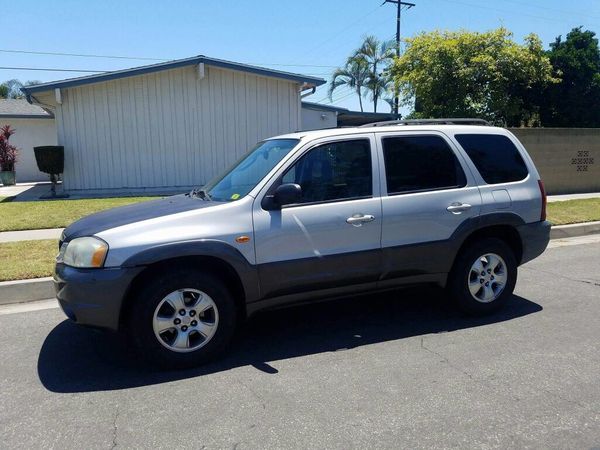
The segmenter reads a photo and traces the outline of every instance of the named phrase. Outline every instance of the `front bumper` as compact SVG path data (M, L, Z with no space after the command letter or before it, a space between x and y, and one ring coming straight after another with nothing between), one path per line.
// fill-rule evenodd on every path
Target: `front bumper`
M541 255L546 249L550 239L550 235L551 223L547 221L541 221L522 225L517 227L521 239L523 250L520 264L523 264Z
M72 320L79 324L115 330L119 329L119 322L121 306L131 282L143 268L139 267L125 268L78 269L59 263L55 266L54 283L57 298L65 314Z

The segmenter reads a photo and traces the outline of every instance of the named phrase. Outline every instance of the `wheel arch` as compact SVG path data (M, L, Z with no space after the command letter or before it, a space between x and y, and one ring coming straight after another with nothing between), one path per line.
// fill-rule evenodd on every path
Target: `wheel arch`
M464 223L455 233L462 237L456 241L461 242L455 253L452 268L453 269L457 259L464 249L476 240L484 238L497 238L502 240L510 247L514 254L518 264L522 262L524 248L521 236L517 228L525 223L521 217L513 213L493 213L480 216L473 220Z
M522 260L523 252L523 244L519 233L513 225L503 224L499 224L495 225L489 225L475 230L466 237L459 249L457 253L457 256L468 246L475 241L484 238L496 238L505 242L512 250L518 263Z
M133 302L132 299L138 287L148 280L168 271L183 267L188 268L192 267L217 277L231 290L241 319L246 318L246 303L258 297L258 277L255 267L249 264L238 250L225 243L217 241L188 241L154 247L133 256L124 262L124 266L143 266L144 268L131 282L122 301L119 317L119 329L127 323Z

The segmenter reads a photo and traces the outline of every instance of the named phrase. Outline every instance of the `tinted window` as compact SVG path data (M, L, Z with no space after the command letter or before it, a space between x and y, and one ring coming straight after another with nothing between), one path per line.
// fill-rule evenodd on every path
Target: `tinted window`
M457 134L456 138L473 162L486 183L491 184L519 181L525 178L528 174L527 168L518 150L508 137L501 135L475 134Z
M467 185L465 175L453 151L443 139L437 136L417 136L401 137L387 137L383 139L383 148L386 171L387 189L389 194L460 187Z
M326 144L313 148L291 167L284 176L282 182L287 183L298 183L302 189L302 203L320 202L361 197L367 197L372 195L372 172L370 144L368 140L353 140Z

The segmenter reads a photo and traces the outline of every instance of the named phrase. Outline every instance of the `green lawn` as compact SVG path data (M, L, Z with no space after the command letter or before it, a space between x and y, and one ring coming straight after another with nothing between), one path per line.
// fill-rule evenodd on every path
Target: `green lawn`
M120 198L84 199L76 200L63 200L20 202L13 202L8 198L0 198L0 232L5 231L56 228L66 227L75 220L95 212L110 208L153 199L158 197L123 197Z
M0 243L0 281L16 280L51 276L53 270L55 257L58 253L58 242L55 240L36 240L32 241L23 241L4 243Z
M96 211L108 208L152 199L153 197L123 198L48 201L40 202L8 202L0 200L0 231L62 227L81 217ZM55 257L58 252L57 240L38 240L0 243L0 281L45 277L52 275ZM600 199L583 199L548 203L548 219L556 225L600 220Z
M590 199L573 200L553 202L549 202L547 206L547 218L555 225L559 225L595 221L600 221L600 198L592 198Z

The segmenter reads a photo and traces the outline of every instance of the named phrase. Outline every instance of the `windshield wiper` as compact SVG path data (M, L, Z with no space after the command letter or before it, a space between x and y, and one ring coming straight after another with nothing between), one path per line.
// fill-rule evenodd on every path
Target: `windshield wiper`
M194 188L188 195L191 197L199 197L204 200L210 201L211 199L210 195L203 189L199 188Z

